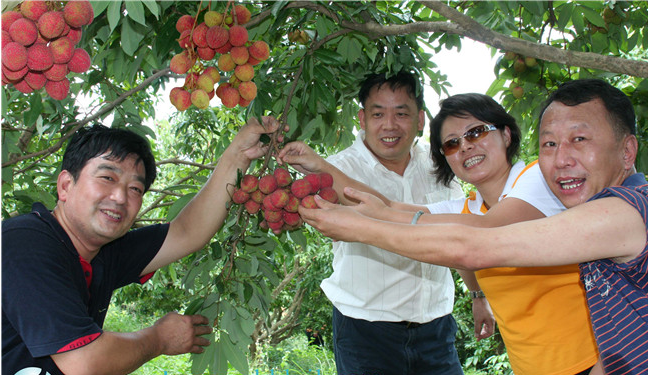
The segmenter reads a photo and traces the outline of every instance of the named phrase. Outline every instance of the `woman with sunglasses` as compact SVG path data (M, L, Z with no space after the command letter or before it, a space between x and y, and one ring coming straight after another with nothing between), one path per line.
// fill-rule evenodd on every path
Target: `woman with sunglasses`
M460 223L473 226L492 227L545 217L562 211L564 207L550 191L535 162L526 165L521 161L514 162L520 147L520 131L514 119L494 100L488 96L479 94L462 94L453 96L443 101L439 112L432 122L430 139L437 180L447 185L456 177L476 187L468 198L422 206L390 201L383 196L362 198L357 210L366 215L389 221L407 223ZM488 269L475 272L479 285L467 285L471 291L482 289L483 293L470 292L473 298L486 296L491 306L507 349L510 363L515 374L569 375L588 374L597 361L598 353L589 318L584 291L580 283L578 265L559 267L513 268ZM346 185L375 195L370 188L348 178L302 144L289 144L278 156L279 160L291 164L304 172L330 172L334 177L335 187L340 193ZM344 204L361 199L352 194L341 200Z

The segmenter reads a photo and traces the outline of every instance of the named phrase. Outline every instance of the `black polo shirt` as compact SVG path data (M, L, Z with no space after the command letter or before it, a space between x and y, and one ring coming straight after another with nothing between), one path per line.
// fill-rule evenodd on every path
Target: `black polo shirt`
M2 374L13 375L22 369L32 367L43 370L41 374L62 374L51 359L50 355L74 349L90 343L100 335L112 294L115 289L136 282L144 282L151 276L140 278L140 274L158 252L168 232L168 224L154 225L130 231L124 236L104 246L89 264L79 256L70 239L53 215L41 203L35 203L32 213L2 221Z

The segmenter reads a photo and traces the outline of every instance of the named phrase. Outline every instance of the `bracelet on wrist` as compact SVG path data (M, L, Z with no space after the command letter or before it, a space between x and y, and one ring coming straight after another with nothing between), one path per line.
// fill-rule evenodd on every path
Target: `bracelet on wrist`
M470 291L469 294L471 298L472 299L481 298L485 298L485 295L483 291L481 290L477 290L479 291Z
M420 210L415 213L413 218L411 222L412 225L416 224L419 219L424 213L424 211Z

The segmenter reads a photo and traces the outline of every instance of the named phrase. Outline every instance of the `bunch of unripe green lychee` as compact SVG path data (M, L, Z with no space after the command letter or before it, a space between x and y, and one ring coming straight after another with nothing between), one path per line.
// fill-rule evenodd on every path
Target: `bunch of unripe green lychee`
M262 219L259 225L263 229L270 229L277 235L285 231L298 229L303 223L297 209L300 205L307 208L318 208L315 199L315 194L334 204L338 202L338 196L333 187L333 178L329 173L308 174L296 180L286 168L277 168L272 172L259 177L248 173L242 177L239 185L232 194L232 200L235 204L242 205L249 214L254 215L261 213Z
M525 72L529 68L533 68L538 64L537 60L533 57L525 56L520 55L514 52L509 51L504 53L504 59L512 62L512 66L515 72L519 74ZM509 89L514 97L518 100L524 96L524 88L517 83L518 82L513 81L509 87Z
M2 35L1 39L2 53L2 85L10 84L23 93L29 93L44 88L49 96L57 100L64 100L69 94L70 83L67 77L70 72L82 73L88 70L91 64L90 56L85 50L75 47L82 37L82 27L91 23L94 18L94 11L88 0L70 0L61 8L61 2L34 0L25 0L15 9L2 13Z
M218 96L225 107L232 108L238 105L245 107L257 96L257 86L252 80L254 76L254 66L269 58L269 46L264 41L249 41L247 29L243 25L250 21L251 13L244 5L231 6L231 11L222 13L211 10L204 13L202 22L198 23L198 16L182 15L176 23L176 28L180 34L178 41L183 51L171 59L170 69L177 74L187 74L184 85L172 89L170 95L171 103L181 112L193 105L200 109L206 109L214 96ZM231 73L228 82L221 83L221 74ZM205 67L204 62L216 60L218 68L211 66ZM216 59L217 54L221 55Z

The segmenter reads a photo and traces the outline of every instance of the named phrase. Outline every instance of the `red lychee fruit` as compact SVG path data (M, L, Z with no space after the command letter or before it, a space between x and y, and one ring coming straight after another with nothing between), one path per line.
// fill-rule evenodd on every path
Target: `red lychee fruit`
M216 92L216 96L217 96L222 99L223 93L223 92L226 88L231 87L231 84L227 82L223 83L222 83L217 87Z
M23 18L23 16L20 12L12 11L8 11L1 14L1 26L2 30L9 32L9 29L12 24L17 20Z
M223 89L222 96L220 97L223 105L228 108L233 108L238 104L240 99L240 95L237 89L232 87L227 87Z
M191 92L191 101L193 105L200 109L205 109L209 107L209 102L210 100L208 95L207 92L201 89L197 89Z
M24 80L32 89L37 90L38 90L44 87L47 81L47 79L43 73L35 71L29 71L25 76Z
M303 179L297 179L292 183L291 187L291 191L294 196L300 199L304 198L305 197L311 193L312 188L310 184L307 180Z
M281 210L272 211L270 210L265 210L264 209L263 214L264 219L269 223L267 224L278 222L282 220L282 216L283 211Z
M320 188L331 187L333 186L333 178L331 174L325 172L319 174L320 184Z
M250 199L250 197L249 193L247 193L239 189L237 189L233 192L232 197L232 201L237 204L242 204L246 202Z
M319 174L312 173L305 176L304 179L308 181L311 185L311 189L310 193L312 194L316 194L320 189L321 185L321 180L320 182Z
M223 46L216 48L215 49L216 52L220 54L225 54L229 53L232 47L228 40Z
M251 81L246 81L248 82L243 82L239 85L238 90L241 97L246 100L250 101L257 97L257 88L255 83Z
M5 45L13 41L11 38L10 34L7 31L1 30L1 48L4 48Z
M262 203L266 195L259 190L257 190L259 189L255 190L250 193L251 197L251 199L258 203Z
M196 83L198 88L203 90L207 93L212 92L214 89L214 82L209 74L200 74L197 79Z
M74 45L67 37L62 37L57 39L50 42L50 48L52 53L54 64L63 64L68 63L71 59L73 55L75 50Z
M247 107L252 102L249 100L247 100L241 97L240 96L238 105L241 107Z
M190 107L191 103L191 94L182 87L176 87L171 90L170 95L170 99L171 103L175 106L178 111L184 111Z
M242 25L250 21L251 17L251 13L245 6L241 5L237 5L233 8L236 15L238 25Z
M263 200L262 204L263 208L263 210L268 211L277 211L280 209L276 207L272 204L272 203L270 195L266 195Z
M30 70L40 71L44 71L49 69L53 64L53 57L52 53L50 49L47 45L41 44L35 44L27 49L27 65Z
M68 63L68 69L72 72L78 73L82 73L88 70L91 65L91 60L89 54L85 50L80 48L75 48L74 52L72 57Z
M186 90L191 91L197 87L197 83L198 75L196 72L189 72L185 77L184 85L183 86Z
M38 36L38 30L35 23L31 20L26 18L21 18L13 22L9 29L9 34L12 40L21 44L24 46L30 46L37 40Z
M297 227L301 225L302 223L301 217L298 213L292 212L283 211L282 219L288 226L293 227Z
M180 33L187 30L191 30L193 27L195 20L192 16L188 15L184 15L180 17L176 23L176 30Z
M38 20L44 13L48 11L47 5L45 1L39 0L24 0L20 5L20 12L24 17L34 21Z
M262 220L259 224L259 228L266 230L270 228L269 227L268 224L266 220Z
M206 61L210 61L215 58L216 52L215 50L209 47L198 47L196 50L198 55L202 60Z
M5 67L10 70L14 71L18 71L24 68L27 64L28 59L27 50L24 46L16 42L11 42L4 46L2 50L2 62Z
M250 81L254 78L254 69L251 64L247 64L239 65L237 66L234 71L237 78L243 82Z
M259 61L266 61L269 57L269 47L267 43L263 41L255 41L248 49L250 56Z
M270 198L273 205L278 208L282 208L288 203L289 199L289 195L285 190L281 189L276 190L270 194Z
M313 195L308 195L303 198L302 199L300 204L304 207L309 209L318 208L317 203L316 205L315 199Z
M270 174L266 175L265 175L259 179L258 185L258 189L265 194L269 194L273 192L277 189L278 186L277 181L274 175L268 175Z
M282 231L282 226L283 228L284 223L282 219L281 219L276 222L268 222L268 227L272 230L275 235L280 235Z
M177 40L179 45L182 49L189 49L193 47L193 41L191 37L191 30L186 30L182 32Z
M67 64L53 64L51 68L43 72L45 76L48 80L55 81L59 81L65 79L69 71Z
M14 88L20 92L26 94L28 94L34 91L27 83L24 79L12 83L14 87Z
M81 40L82 34L82 30L79 28L70 28L70 30L67 34L66 37L75 45Z
M232 58L232 59L236 65L241 65L246 64L249 58L249 54L247 48L242 46L235 46L230 50L230 54Z
M279 187L284 187L289 185L292 181L292 177L287 169L283 168L277 168L273 171L273 175L275 176L277 183Z
M93 21L94 17L94 12L92 6L89 1L85 0L71 0L73 1L68 1L63 10L63 14L65 21L69 26L74 27L80 27L85 25L89 25Z
M321 188L318 194L321 197L326 200L332 203L338 203L339 200L336 192L333 188L329 187L324 187L326 188Z
M229 40L229 34L228 30L220 26L213 26L208 29L206 36L206 40L209 46L210 47L216 49L225 45Z
M292 194L289 194L289 199L288 203L284 206L284 210L290 212L297 212L300 204L300 200Z
M12 81L17 81L23 79L25 76L29 71L28 67L26 66L21 69L17 71L13 71L9 70L6 66L2 66L2 71L3 75L7 80Z
M57 81L47 81L45 88L49 96L56 100L63 100L68 96L70 84L68 79L64 78L63 80Z
M236 65L232 59L232 56L229 54L224 54L219 57L218 62L218 67L221 71L225 72L229 72L233 70L236 66Z
M59 37L62 33L65 28L65 22L63 12L59 11L48 11L41 16L38 20L37 24L40 34L46 39L53 39Z
M172 72L179 74L184 74L195 64L195 60L189 57L188 52L184 51L179 54L175 55L170 62L170 68Z
M245 202L244 206L246 210L248 213L253 215L259 212L260 208L261 208L261 204L258 203L251 199L246 202Z
M236 25L237 26L232 26L229 30L229 42L234 46L241 46L245 45L248 41L248 32L245 27Z
M247 174L242 177L240 185L241 190L245 191L246 192L251 193L257 190L259 180L257 176L249 174Z
M212 66L208 66L203 70L202 74L206 74L210 76L212 79L214 83L218 83L220 80L220 75L219 70Z
M207 32L209 28L207 26L204 22L202 22L195 27L192 33L192 38L195 45L199 47L208 47L208 45L206 37Z

